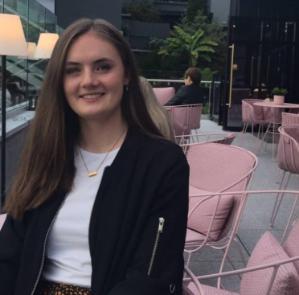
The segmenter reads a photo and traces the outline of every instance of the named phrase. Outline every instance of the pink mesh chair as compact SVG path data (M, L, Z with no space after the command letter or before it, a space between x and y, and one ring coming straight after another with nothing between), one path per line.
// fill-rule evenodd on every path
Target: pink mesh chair
M253 135L254 126L258 124L258 138L260 135L261 131L263 131L263 126L267 123L264 117L264 111L263 107L258 106L254 105L254 103L264 101L260 99L243 99L242 102L242 116L243 128L242 132L245 133L247 130L249 125L251 125L251 130Z
M283 127L294 127L299 126L299 114L297 113L292 113L282 112L282 116L281 125Z
M185 135L175 136L175 142L181 146L185 154L186 154L187 151L190 144L209 142L219 143L226 144L231 144L235 138L235 134L231 132L212 133L208 132L200 132L193 130L195 131L191 134Z
M6 218L6 214L0 214L0 231L4 223Z
M168 109L171 125L172 125L175 136L185 135L189 135L191 130L200 128L200 124L202 109L202 104L192 104L188 105L166 106L167 111Z
M187 151L186 156L190 167L189 208L187 232L185 244L185 251L188 255L187 266L190 261L192 253L197 251L206 246L216 249L222 249L224 252L220 267L220 271L222 270L231 244L235 238L239 224L240 218L246 199L246 195L242 194L238 194L229 196L223 196L223 192L238 190L246 190L257 164L257 159L255 155L247 150L235 146L216 143L202 143L198 144L190 144Z
M161 105L165 105L175 94L175 88L173 87L154 87L153 90L157 98L157 99Z
M273 157L275 154L277 140L276 139L279 135L278 128L281 124L282 120L282 113L281 109L272 108L268 107L263 107L264 119L264 120L267 125L266 131L262 137L262 140L258 152L261 152L265 144L266 140L268 136L271 136L271 142L273 147L272 151Z
M278 240L269 232L264 233L257 243L251 255L245 268L226 272L220 272L215 274L195 276L186 265L185 269L189 277L184 278L184 283L185 295L239 295L294 295L298 294L299 286L299 249L298 245L299 241L299 224L298 220L289 232L290 222L294 216L295 208L294 206L283 231L282 238ZM240 288L239 293L221 289L218 283L217 288L201 284L201 281L206 279L217 278L219 284L220 278L235 275L241 276ZM243 194L249 197L253 196L264 197L274 197L280 190L268 190L266 191L227 192L222 195L228 195ZM297 200L299 197L299 191L284 191L282 192ZM287 231L289 233L286 239L285 238Z
M279 187L279 189L286 189L288 185L291 175L294 174L299 175L299 127L280 127L278 130L280 134L280 141L279 139L277 158L279 168L283 170L283 173ZM273 227L280 206L284 195L278 195L275 202L272 214L271 224Z

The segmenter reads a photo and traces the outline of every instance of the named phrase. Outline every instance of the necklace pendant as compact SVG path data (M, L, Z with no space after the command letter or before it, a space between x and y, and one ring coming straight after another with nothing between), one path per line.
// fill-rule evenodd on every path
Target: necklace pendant
M88 177L93 177L97 175L97 171L92 171L88 173Z

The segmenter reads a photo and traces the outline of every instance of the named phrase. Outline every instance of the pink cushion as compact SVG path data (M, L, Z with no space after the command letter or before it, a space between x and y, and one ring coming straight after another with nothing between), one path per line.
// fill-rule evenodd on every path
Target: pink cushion
M295 256L299 256L299 220L297 220L297 221L292 228L284 244L283 243L283 247L287 254L291 257ZM294 264L299 274L299 261L295 261Z
M153 90L157 98L157 99L161 105L165 105L175 94L175 88L173 87L154 87Z
M253 251L247 265L249 267L260 265L286 259L289 257L275 238L270 232L266 232L258 242ZM273 282L273 286L270 292L270 295L298 295L299 285L299 276L292 262L280 266L276 275L275 281ZM245 273L242 278L240 288L240 295L265 295L268 287L273 270L273 268L266 269L247 273Z
M4 223L6 218L6 214L0 214L0 231Z
M204 235L208 234L209 227L211 222L213 221L209 235L209 239L214 240L218 239L231 211L234 201L233 196L227 195L226 196L222 196L218 206L214 220L213 219L214 212L217 205L218 200L218 196L214 196L211 198L201 203L191 214L188 219L188 228L192 230L200 233ZM191 192L189 200L189 213L199 202L208 197L191 197L193 192L193 196L196 195L196 190L199 191L199 190L191 186Z
M202 241L204 240L206 236L196 231L192 230L188 228L187 227L186 238L186 242L189 243L195 242Z
M202 294L205 295L238 295L238 293L232 292L225 290L217 289L217 288L201 284L202 289L204 293ZM192 282L189 283L184 285L184 291L183 295L199 295L198 289L197 289L195 284Z

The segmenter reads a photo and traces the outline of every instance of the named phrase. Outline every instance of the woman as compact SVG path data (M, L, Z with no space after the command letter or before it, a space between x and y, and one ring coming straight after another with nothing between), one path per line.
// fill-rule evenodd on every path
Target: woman
M20 168L7 200L5 207L8 217L0 233L0 294L10 295L53 294L133 295L148 294L181 294L183 263L182 251L184 246L188 201L188 165L179 147L164 139L152 120L145 105L131 51L120 33L110 24L102 20L82 19L70 26L62 35L56 45L48 65L35 117L23 155Z
M156 97L151 85L147 80L146 78L142 77L140 77L140 84L143 95L145 99L145 103L150 116L157 127L160 131L163 136L167 139L174 141L174 134L171 126L170 123L167 111L160 105Z

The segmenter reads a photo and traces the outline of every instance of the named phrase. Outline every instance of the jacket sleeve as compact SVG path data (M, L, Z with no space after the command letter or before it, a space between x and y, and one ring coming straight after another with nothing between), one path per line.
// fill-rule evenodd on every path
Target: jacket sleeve
M17 221L8 216L0 232L0 294L10 295L13 294L16 279L19 266L19 262L23 241L22 235L23 229L23 225L21 221Z
M184 103L185 97L186 95L185 90L185 86L181 86L183 87L180 87L176 94L164 105L166 106L179 105Z
M112 295L155 295L182 294L183 259L183 250L185 241L188 206L188 192L189 168L184 155L179 147L175 147L175 153L160 154L155 166L156 179L160 179L154 200L142 234L138 243L137 248L126 276L126 280L119 283L107 294Z

